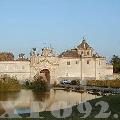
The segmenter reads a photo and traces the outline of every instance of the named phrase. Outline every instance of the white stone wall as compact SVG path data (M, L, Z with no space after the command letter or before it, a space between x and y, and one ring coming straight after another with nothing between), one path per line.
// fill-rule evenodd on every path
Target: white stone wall
M36 56L37 57L33 56L31 58L31 71L30 69L31 73L31 78L32 80L34 76L38 73L40 73L40 71L44 69L48 69L50 72L50 79L51 77L50 83L52 84L56 81L58 83L57 79L58 71L58 65L59 67L58 58L56 57L50 57Z
M106 79L114 79L113 70L113 65L107 64L106 65Z
M109 76L109 77L113 75L113 66L111 65L106 64L106 59L104 58L96 58L86 57L81 59L81 58L76 59L70 58L60 58L59 63L58 72L59 70L58 74L58 78L62 77L63 78L68 78L73 77L74 79L74 77L78 78L82 80L86 80L89 79L93 80L97 79L96 80L105 79L107 79L105 78ZM67 65L67 62L70 62L70 65ZM76 63L77 61L77 65Z
M80 59L82 58L66 58L50 57L36 56L32 56L31 58L31 62L27 61L4 61L0 62L0 74L7 74L11 76L16 76L20 81L28 79L33 81L33 77L39 72L44 69L48 69L50 72L50 76L51 78L50 83L52 84L56 81L58 84L60 79L62 78L70 78L83 80L92 79L90 80L95 79L97 80L102 79L106 79L106 77L114 75L113 74L113 66L111 65L106 64L106 59L104 58L97 58L87 57Z
M0 75L7 74L11 76L13 76L18 77L16 78L20 81L28 79L30 79L30 62L28 61L1 61L0 64Z
M95 71L95 60L92 58L82 58L82 64L81 62L82 66L82 75L83 73L82 77L83 81L85 79L95 79L96 78Z
M79 59L72 59L60 58L59 63L58 72L59 70L58 75L58 77L81 77L81 72L80 74L81 69L80 71L81 67L80 68L81 64ZM70 65L67 65L67 62L70 62Z

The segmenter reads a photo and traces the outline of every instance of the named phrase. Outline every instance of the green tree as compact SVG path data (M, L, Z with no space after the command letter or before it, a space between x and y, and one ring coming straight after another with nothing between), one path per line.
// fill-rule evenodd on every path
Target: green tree
M120 57L115 55L112 56L114 57L112 57L110 62L113 66L113 69L114 73L120 73Z

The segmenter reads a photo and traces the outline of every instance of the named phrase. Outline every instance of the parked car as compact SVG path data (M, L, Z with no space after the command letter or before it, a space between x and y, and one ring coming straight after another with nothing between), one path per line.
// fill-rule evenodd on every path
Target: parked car
M71 80L63 80L59 82L62 84L71 84Z

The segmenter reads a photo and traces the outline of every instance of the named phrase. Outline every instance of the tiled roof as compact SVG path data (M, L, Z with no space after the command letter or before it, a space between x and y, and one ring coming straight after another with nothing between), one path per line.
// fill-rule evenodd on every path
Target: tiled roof
M66 57L75 58L79 58L79 55L77 49L70 49L72 50L68 50L60 54L59 57Z
M82 50L80 49L84 50L88 50L92 49L83 37L83 40L81 44L76 47L78 48L76 48L62 52L58 57L62 57L75 58L80 58L80 56L78 52L78 50Z

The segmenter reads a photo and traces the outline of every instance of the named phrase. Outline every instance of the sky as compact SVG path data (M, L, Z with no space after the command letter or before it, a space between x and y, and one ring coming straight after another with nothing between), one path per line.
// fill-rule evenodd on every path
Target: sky
M85 36L87 41L96 51L102 55L107 56L105 57L110 58L113 54L120 55L120 0L0 0L0 51L13 52L16 56L20 53L24 53L28 56L32 48L35 47L37 48L38 52L40 52L41 48L50 46L50 43L57 53L59 53L65 50L73 48L80 44L82 40L83 36Z

